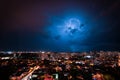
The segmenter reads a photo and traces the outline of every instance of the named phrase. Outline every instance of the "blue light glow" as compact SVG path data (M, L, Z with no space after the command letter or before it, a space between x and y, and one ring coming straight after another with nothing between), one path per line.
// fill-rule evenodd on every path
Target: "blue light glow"
M63 17L59 17L55 18L57 17L50 18L51 22L51 25L48 29L47 27L48 32L49 30L51 34L50 35L52 36L53 40L50 39L51 42L53 42L55 43L51 45L57 45L57 47L59 46L60 48L64 45L65 50L67 48L68 48L72 51L80 50L79 49L78 43L80 43L84 42L85 38L86 40L89 35L89 28L84 24L85 22L83 19L78 16L76 16L72 15L72 16ZM56 44L61 43L58 45ZM68 46L65 46L66 45Z
M85 28L84 23L82 23L82 22L79 18L73 17L69 17L71 18L60 19L60 18L56 20L57 19L53 20L53 26L48 29L51 31L53 37L59 37L62 39L60 40L66 41L73 40L73 41L78 39L82 40L88 35L86 34L87 30Z

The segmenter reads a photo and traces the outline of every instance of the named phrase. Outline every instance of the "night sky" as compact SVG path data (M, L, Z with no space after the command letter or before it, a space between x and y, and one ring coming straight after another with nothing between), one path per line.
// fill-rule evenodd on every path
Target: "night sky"
M40 50L60 52L59 51L71 52L92 51L98 51L102 50L107 51L120 51L120 0L32 0L4 0L0 2L0 50L5 51L22 51L20 50L29 51L40 51Z

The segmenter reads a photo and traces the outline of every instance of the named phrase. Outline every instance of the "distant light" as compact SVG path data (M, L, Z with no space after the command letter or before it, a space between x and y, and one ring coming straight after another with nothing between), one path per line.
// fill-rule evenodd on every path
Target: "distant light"
M0 59L10 59L10 57L3 57Z
M61 62L61 60L57 60L60 62Z
M55 75L55 79L58 79L58 74L52 74Z
M65 58L67 60L70 58Z
M90 63L91 66L94 66L94 63Z
M45 53L43 50L41 53Z
M32 77L37 77L39 75L32 75Z
M79 64L86 64L82 61L77 61L74 63Z
M91 58L93 56L85 56L85 58Z
M6 52L9 54L10 54L14 53L11 51Z

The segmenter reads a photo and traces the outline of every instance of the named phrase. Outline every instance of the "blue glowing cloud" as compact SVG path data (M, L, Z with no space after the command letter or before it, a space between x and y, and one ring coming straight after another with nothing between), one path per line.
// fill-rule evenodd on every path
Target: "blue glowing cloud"
M85 38L86 40L89 35L89 29L84 23L86 22L82 21L82 19L80 17L76 16L68 16L70 17L66 17L62 18L64 17L60 18L62 17L50 19L51 21L51 26L47 28L47 31L50 31L50 36L53 38L49 40L51 41L49 42L53 42L52 45L58 45L59 42L59 46L60 48L62 47L66 47L71 51L76 51L76 49L79 50L78 47L79 47L78 44L79 42L79 44L83 42L84 42Z

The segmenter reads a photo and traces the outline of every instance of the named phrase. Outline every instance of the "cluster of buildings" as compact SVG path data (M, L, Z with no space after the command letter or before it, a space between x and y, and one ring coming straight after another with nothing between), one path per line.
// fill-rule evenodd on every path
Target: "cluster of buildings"
M25 51L27 52L13 52L9 51L7 52L1 51L0 54L0 58L1 60L6 59L37 59L41 60L48 59L46 60L56 61L60 59L70 59L75 58L80 59L84 58L82 59L89 59L89 61L90 61L94 64L111 64L112 67L112 65L116 66L116 65L120 66L120 52L115 51L113 52L109 51L105 52L106 51L95 52L91 52L87 53L87 52L78 53L62 52L47 52L43 51L33 52L34 51L29 52Z
M109 51L105 52L106 51L94 52L88 52L90 53L84 52L80 53L60 52L47 52L43 51L33 52L16 52L6 51L8 52L1 51L0 54L0 75L3 75L3 76L0 77L0 80L3 79L5 80L7 77L3 77L4 75L7 76L8 76L9 79L14 80L26 80L23 78L30 78L27 80L33 80L31 76L36 77L32 75L38 68L43 67L40 69L46 68L45 71L46 73L46 69L49 69L48 66L50 67L51 65L51 68L53 71L61 68L62 72L61 74L61 70L59 75L59 77L60 76L66 72L66 70L70 70L67 72L71 73L71 71L73 71L74 67L78 72L82 67L84 74L87 68L88 69L90 70L92 75L91 74L91 79L88 78L86 79L93 80L92 76L97 76L94 74L97 68L98 70L99 68L100 72L105 71L104 73L98 74L100 75L104 75L104 78L107 73L107 75L111 73L110 69L112 69L113 73L115 72L119 72L115 74L117 75L110 75L115 77L114 78L116 78L116 76L120 74L119 71L117 71L120 66L120 52L115 51L113 52ZM73 77L74 79L71 78L70 80L74 80L75 78L78 79L75 76L70 74L69 76ZM81 75L77 77L81 77L84 79L82 80L85 80L83 76L84 76L82 73L82 76ZM63 68L64 70L63 64L65 66L66 66L64 71ZM56 79L53 80L61 80L57 78L56 78ZM47 74L45 73L44 73L45 75ZM66 80L68 80L67 77ZM58 75L56 76L57 77L58 77ZM9 70L6 70L7 69ZM51 72L52 74L52 71ZM26 77L27 76L29 77Z

